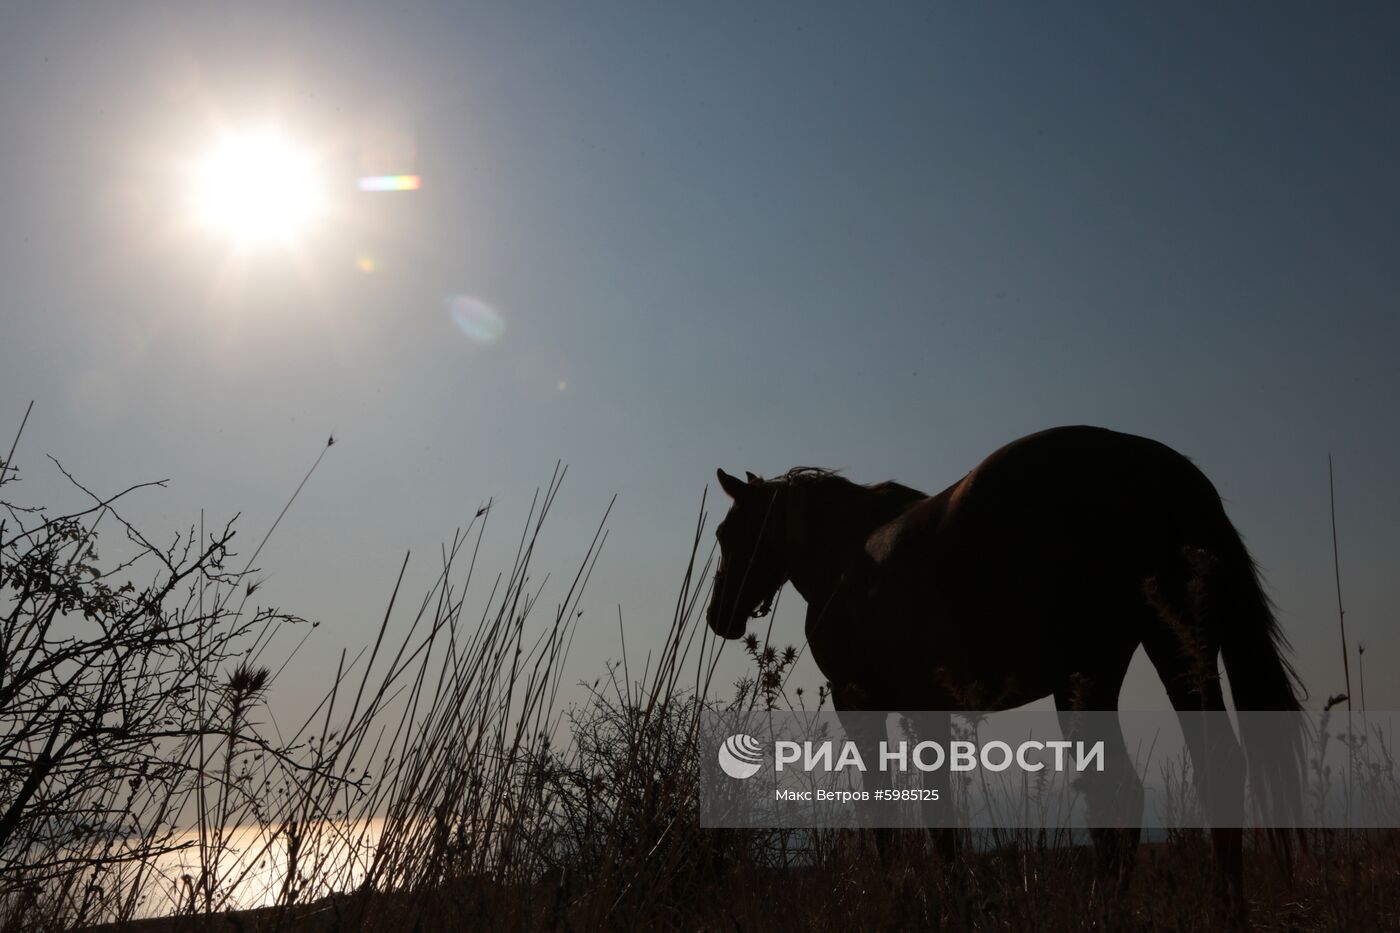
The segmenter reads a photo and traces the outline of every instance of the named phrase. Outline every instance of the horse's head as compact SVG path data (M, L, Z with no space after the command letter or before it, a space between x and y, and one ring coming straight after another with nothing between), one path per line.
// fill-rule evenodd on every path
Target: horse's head
M717 474L721 487L732 500L730 510L716 531L720 549L720 561L706 618L711 629L724 638L733 639L743 637L749 618L766 614L776 592L787 579L783 558L786 483L766 482L750 473L746 482L719 470Z

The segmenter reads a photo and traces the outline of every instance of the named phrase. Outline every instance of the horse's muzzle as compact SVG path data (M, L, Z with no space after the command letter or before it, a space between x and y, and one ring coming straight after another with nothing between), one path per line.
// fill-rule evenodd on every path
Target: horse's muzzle
M745 634L748 620L752 613L742 612L736 601L728 601L722 600L718 585L706 613L707 622L712 631L721 637L730 640L738 639Z

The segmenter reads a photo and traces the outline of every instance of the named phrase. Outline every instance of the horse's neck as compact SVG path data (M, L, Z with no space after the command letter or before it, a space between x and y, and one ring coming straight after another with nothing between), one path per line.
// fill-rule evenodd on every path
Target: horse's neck
M809 604L826 601L844 575L867 560L865 546L870 535L923 497L922 493L902 487L880 490L853 485L835 490L832 495L806 495L800 518L802 532L796 541L789 542L788 575L794 586Z

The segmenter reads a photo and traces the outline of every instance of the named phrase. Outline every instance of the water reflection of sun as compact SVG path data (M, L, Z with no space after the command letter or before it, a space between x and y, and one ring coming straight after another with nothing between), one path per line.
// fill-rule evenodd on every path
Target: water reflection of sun
M278 827L247 825L229 828L224 836L222 854L209 860L214 870L211 882L218 909L241 910L272 905L284 896L289 866L287 839ZM383 819L375 819L323 825L321 832L313 825L303 827L299 835L305 840L296 860L303 869L311 867L319 885L313 890L298 890L298 900L304 902L328 895L335 890L351 890L364 879L374 849L383 831ZM177 849L159 856L145 873L138 915L144 917L166 916L188 908L190 898L202 873L200 839L196 831L182 831L168 842Z

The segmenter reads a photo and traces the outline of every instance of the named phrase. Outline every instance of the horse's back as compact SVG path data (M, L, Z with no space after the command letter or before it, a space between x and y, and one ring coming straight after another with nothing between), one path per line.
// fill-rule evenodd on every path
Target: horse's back
M1030 533L1037 522L1057 522L1059 533L1139 529L1155 534L1163 521L1198 519L1191 512L1220 513L1220 499L1212 484L1186 456L1155 440L1096 427L1078 426L1049 429L1015 441L995 451L955 486L947 519L953 523L1015 525Z
M912 582L923 581L947 591L967 590L981 599L988 590L1006 594L1032 586L1060 590L1118 582L1133 586L1186 543L1209 547L1230 529L1213 485L1189 459L1158 441L1096 427L1074 426L1048 429L1013 441L991 454L954 485L919 502L871 537L866 550L877 565Z

